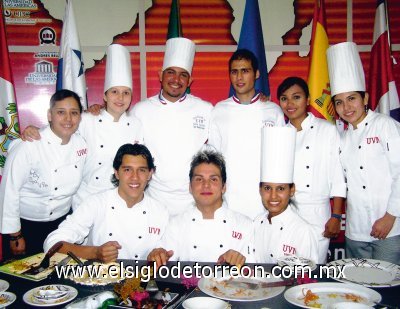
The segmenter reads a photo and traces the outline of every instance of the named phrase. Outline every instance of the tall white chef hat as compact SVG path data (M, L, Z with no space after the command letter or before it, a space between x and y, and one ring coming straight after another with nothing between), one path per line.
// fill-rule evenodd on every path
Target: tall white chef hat
M124 86L129 87L132 91L132 71L130 55L128 50L124 46L117 44L113 44L108 47L107 52L106 71L105 75L104 92L105 92L112 87L117 86Z
M327 57L329 74L331 91L331 96L341 93L353 91L366 91L364 72L360 57L355 43L351 42L343 42L329 47L327 51Z
M162 71L170 67L178 67L186 70L190 75L192 72L192 70L195 52L195 43L191 40L184 38L181 37L177 38L172 38L167 40Z
M282 183L293 183L293 176L295 152L296 140L296 129L289 127L264 127L262 131L261 158L261 182Z

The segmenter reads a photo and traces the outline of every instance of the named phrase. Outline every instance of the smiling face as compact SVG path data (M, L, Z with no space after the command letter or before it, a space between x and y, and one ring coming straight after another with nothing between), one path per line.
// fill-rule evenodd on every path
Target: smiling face
M303 89L299 85L295 84L289 88L280 95L279 100L280 105L284 113L292 123L295 122L302 122L307 116L307 106L310 100L306 95Z
M272 183L264 182L266 183L261 183L259 191L261 196L262 202L266 210L268 210L270 218L278 215L285 211L288 206L290 197L294 196L295 189L294 185L290 186L290 184Z
M340 117L345 121L349 123L356 129L358 124L367 116L365 108L367 105L369 96L366 92L364 98L362 98L361 94L353 91L353 92L340 93L334 96L334 103L336 111Z
M153 170L150 170L148 166L147 161L144 156L140 155L127 155L123 155L122 162L118 170L114 170L114 175L119 181L118 192L121 197L127 202L128 207L131 207L142 200L144 195L144 191L153 173Z
M132 96L132 92L130 88L125 86L115 86L108 89L105 93L103 98L106 104L106 109L108 113L114 117L114 120L118 120L122 114L126 112L129 108L131 102Z
M190 182L190 193L192 194L197 206L200 210L205 209L211 209L215 210L222 206L222 196L226 189L225 184L223 183L220 169L215 164L211 163L202 163L194 168L193 172L193 176Z
M189 73L185 70L181 68L177 67L170 67L159 73L159 77L162 87L163 95L168 101L175 102L185 95L186 90L190 85L192 83L192 79Z
M252 68L251 61L246 59L239 60L233 60L231 64L229 73L230 77L230 81L235 91L237 96L241 102L250 102L255 94L255 82L258 77L259 79L259 71L254 72L254 69Z
M74 97L68 97L64 99L55 102L53 106L49 109L47 115L51 130L53 131L55 135L62 139L62 144L67 144L69 141L73 133L75 133L78 128L81 118L81 114L79 104Z

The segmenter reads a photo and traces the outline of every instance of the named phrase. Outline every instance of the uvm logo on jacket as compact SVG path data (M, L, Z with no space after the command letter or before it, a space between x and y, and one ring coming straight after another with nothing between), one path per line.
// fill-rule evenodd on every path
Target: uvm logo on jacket
M367 144L372 144L379 143L380 139L379 141L379 137L375 136L377 137L367 137L366 140Z
M296 253L296 248L288 245L283 244L283 248L282 248L285 255L295 255Z
M160 228L154 227L150 227L148 228L149 230L149 234L154 234L159 235L160 233Z
M85 148L83 149L77 150L77 155L79 156L83 156L87 154L87 148Z
M238 239L238 240L242 239L242 233L240 232L232 231L232 237Z

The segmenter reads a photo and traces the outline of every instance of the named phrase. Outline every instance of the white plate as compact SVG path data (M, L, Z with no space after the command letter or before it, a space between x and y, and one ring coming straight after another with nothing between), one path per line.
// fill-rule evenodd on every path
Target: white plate
M188 309L206 309L210 308L217 309L224 309L229 308L229 303L226 302L220 299L218 299L210 297L194 297L184 301L182 304L183 308Z
M0 279L0 292L6 291L9 287L9 283L7 281Z
M371 306L375 304L375 302L380 302L382 298L379 293L371 289L355 284L333 283L312 283L310 284L305 284L296 286L289 289L284 293L284 298L290 303L303 308L315 308L317 304L321 304L320 308L331 309L333 304L345 302L354 303L351 299L346 298L346 293L349 297L349 294L362 298L356 303L360 303ZM305 304L304 297L308 290L320 297L313 302Z
M313 271L317 268L317 266L315 262L309 259L298 257L291 255L287 255L289 256L283 256L277 259L278 265L282 267L283 266L287 265L291 267L293 267L296 265L302 266L306 266L310 267L310 270Z
M35 288L28 291L23 295L23 301L28 304L33 306L44 307L54 306L63 304L69 302L78 296L78 291L74 288L70 286L64 285L59 285L56 284L52 285L48 285ZM66 290L69 292L63 297L58 299L50 300L51 299L44 300L40 300L35 297L39 292L39 290L45 290L46 288L51 289L55 289Z
M3 300L6 302L1 303L0 301L0 308L3 308L12 304L16 299L16 295L14 293L8 292L0 292L0 297L3 302Z
M226 300L237 301L255 301L267 299L271 298L280 294L285 290L285 286L278 287L260 288L253 290L230 285L229 282L237 280L256 283L263 282L272 282L281 281L281 278L262 278L248 277L250 278L239 277L233 278L229 276L224 277L223 278L219 272L215 278L201 278L199 281L198 286L201 291L210 296ZM227 279L229 281L227 284Z
M341 276L337 278L333 277L335 280L347 283L348 282L360 284L365 286L377 288L384 287L388 287L400 285L400 266L398 265L383 261L370 259L344 259L333 261L327 264L329 266L337 266L344 267L343 271L344 277Z

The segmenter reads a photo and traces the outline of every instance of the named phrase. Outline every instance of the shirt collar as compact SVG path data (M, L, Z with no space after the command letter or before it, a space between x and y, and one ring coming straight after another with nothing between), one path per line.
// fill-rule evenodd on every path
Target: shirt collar
M357 129L362 129L367 126L368 126L368 121L369 123L374 116L375 118L375 113L371 110L368 109L366 117L358 124L357 125ZM354 127L349 122L348 128L350 131L354 131Z
M50 125L49 125L42 129L40 135L45 138L48 142L50 144L54 144L61 145L62 143L62 139L55 134L50 127ZM72 136L71 137L72 139Z
M258 101L260 98L261 93L256 93L250 101L249 103L241 103L239 99L234 95L233 94L232 98L235 102L239 104L246 105L252 104Z
M163 90L161 90L158 96L158 98L161 104L165 105L170 104L171 104L184 101L187 97L187 95L185 92L184 96L183 96L178 100L176 102L172 102L168 100L164 97L162 93L163 93Z

